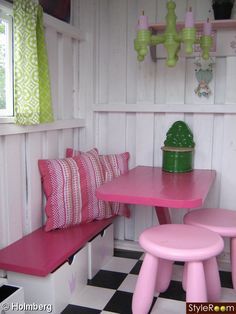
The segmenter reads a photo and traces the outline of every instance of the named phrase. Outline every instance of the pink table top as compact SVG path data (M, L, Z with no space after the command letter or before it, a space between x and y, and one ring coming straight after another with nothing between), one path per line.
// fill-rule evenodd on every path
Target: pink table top
M97 189L96 194L99 199L106 201L113 201L131 204L140 204L144 205L177 208L196 208L202 206L206 197L215 178L216 174L216 170L195 170L185 173L170 173L162 171L162 168L145 166L138 166L127 173L103 185Z

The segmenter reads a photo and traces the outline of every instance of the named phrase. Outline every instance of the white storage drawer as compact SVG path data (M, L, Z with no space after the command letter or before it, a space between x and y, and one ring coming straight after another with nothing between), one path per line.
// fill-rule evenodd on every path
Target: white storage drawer
M18 312L25 314L24 307L24 292L22 287L18 287L7 284L3 284L0 288L0 313L3 314L14 314Z
M92 279L101 268L110 260L113 255L114 249L114 239L113 224L111 224L111 225L105 228L104 230L88 243L88 279Z
M25 297L25 302L29 304L33 303L52 306L52 310L51 313L58 314L68 305L72 297L80 292L87 284L88 262L88 251L87 245L76 253L70 265L67 261L52 273L45 277L35 276L12 272L7 271L8 282L14 284L24 287ZM28 312L33 314L38 313L49 313L49 309L45 308L45 310Z

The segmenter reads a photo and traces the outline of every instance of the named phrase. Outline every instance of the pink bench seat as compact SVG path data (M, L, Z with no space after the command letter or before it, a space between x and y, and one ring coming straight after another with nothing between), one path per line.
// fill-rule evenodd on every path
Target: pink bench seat
M105 228L112 223L114 218L110 218L104 220L96 221L61 230L54 230L46 233L42 227L25 236L21 239L0 250L0 269L20 273L38 276L46 276L55 270L85 245L89 241L98 234Z

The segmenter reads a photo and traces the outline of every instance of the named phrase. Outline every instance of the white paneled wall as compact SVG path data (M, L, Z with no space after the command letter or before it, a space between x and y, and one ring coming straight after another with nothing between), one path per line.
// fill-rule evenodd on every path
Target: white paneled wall
M194 168L211 168L217 171L216 181L206 201L206 206L219 206L236 209L236 161L236 53L229 45L235 37L235 30L218 30L217 35L213 81L209 84L213 94L208 98L199 98L193 93L198 83L195 77L194 56L186 58L182 50L176 68L170 69L165 66L165 52L161 46L157 48L158 59L155 64L148 55L144 62L138 64L133 46L138 15L144 10L151 22L164 21L166 0L73 0L73 27L54 20L46 20L46 38L48 50L54 114L58 121L51 125L23 129L14 125L0 126L0 248L12 242L40 226L43 220L43 200L37 162L39 158L52 158L63 157L66 147L70 146L84 150L96 145L101 153L116 153L127 151L131 153L130 166L147 165L162 166L162 147L167 131L173 122L184 119L193 131L196 144ZM132 206L132 217L128 219L120 217L116 225L115 238L122 240L136 240L143 229L157 223L153 209L140 206ZM202 20L213 14L209 12L211 0L176 0L178 20L183 20L186 7L192 5L196 20ZM184 210L171 210L174 222L181 222Z
M83 102L80 106L79 99L79 42L80 36L78 29L48 16L45 16L45 25L46 41L48 50L49 64L54 115L56 121L54 123L37 126L24 127L16 126L13 124L4 124L0 125L0 232L0 248L15 241L24 235L41 226L44 220L43 198L40 177L38 167L38 159L43 158L56 158L65 156L65 151L67 147L78 147L82 137L83 131L85 124L81 114L83 110Z
M217 170L217 177L213 187L206 201L206 206L221 206L236 210L236 181L235 177L236 171L236 91L235 86L236 76L236 52L230 47L230 43L235 37L236 29L218 30L216 42L216 51L212 53L215 63L213 70L213 79L210 84L212 95L208 98L195 96L194 90L198 84L195 75L195 58L198 53L187 58L182 50L175 68L167 68L165 64L165 52L163 48L158 46L157 53L158 59L155 64L148 55L142 63L137 62L133 44L137 19L143 9L149 17L151 23L164 21L166 12L166 1L162 0L102 0L93 2L95 9L96 27L93 32L96 55L94 66L94 98L95 134L94 143L99 149L101 153L118 153L126 150L131 153L130 167L137 165L149 165L162 166L162 156L161 147L165 139L166 133L173 122L180 120L186 121L194 133L196 148L194 159L194 167L213 169ZM120 218L116 226L115 235L118 240L137 240L140 233L143 229L156 223L156 218L153 209L139 206L132 206L132 217L128 219ZM192 5L196 20L203 20L212 16L210 0L176 0L177 8L176 12L179 21L183 21L186 8ZM185 211L172 209L172 217L175 222L181 222ZM86 12L80 10L79 15L84 16ZM94 15L86 17L92 22Z

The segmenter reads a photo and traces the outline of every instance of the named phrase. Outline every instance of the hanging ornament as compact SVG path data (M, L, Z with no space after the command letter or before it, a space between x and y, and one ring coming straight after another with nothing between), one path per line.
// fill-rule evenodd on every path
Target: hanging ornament
M211 81L213 77L213 68L214 62L212 58L210 58L207 60L202 59L204 58L198 57L195 62L195 66L196 66L195 70L195 74L198 82L199 83L196 89L194 90L196 95L200 97L204 97L208 98L211 94L211 91L208 85Z

